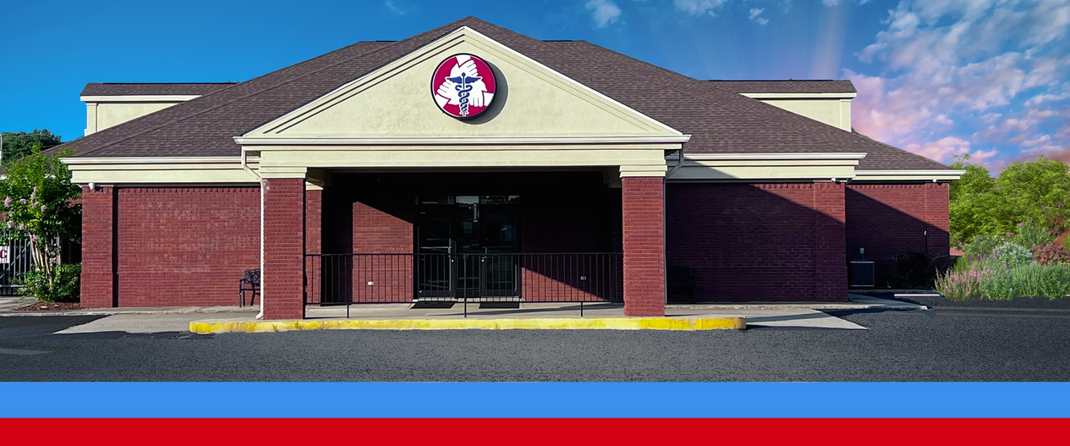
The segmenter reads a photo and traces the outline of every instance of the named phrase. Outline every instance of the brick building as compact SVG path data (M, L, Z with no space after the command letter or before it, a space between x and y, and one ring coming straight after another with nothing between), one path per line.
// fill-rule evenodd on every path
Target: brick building
M627 315L662 315L673 271L690 271L682 281L697 301L846 301L848 260L858 258L860 247L871 260L924 249L934 256L948 252L948 184L962 172L851 132L850 103L856 92L849 81L699 81L582 41L540 41L470 17L397 42L361 42L245 82L218 84L89 84L81 94L88 107L86 136L65 145L77 154L65 159L84 194L82 306L234 305L243 270L262 269L264 318L300 318L307 304L434 301L624 301Z

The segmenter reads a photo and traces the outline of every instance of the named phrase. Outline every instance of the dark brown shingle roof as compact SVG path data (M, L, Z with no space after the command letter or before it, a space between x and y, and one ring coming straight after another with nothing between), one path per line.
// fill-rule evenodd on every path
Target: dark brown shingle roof
M858 93L851 82L847 80L780 80L758 81L750 80L746 81L734 80L709 80L717 87L741 93Z
M465 25L603 94L693 137L686 145L688 153L835 152L869 152L858 168L874 170L913 169L947 169L941 164L743 96L734 91L663 69L584 41L544 42L470 17L397 42L361 42L102 131L68 143L78 151L78 156L108 157L187 156L238 156L241 148L231 139L254 129L400 57L460 27Z
M88 83L81 93L80 96L116 96L131 95L144 96L167 95L203 95L236 84L236 82L221 82L219 83Z

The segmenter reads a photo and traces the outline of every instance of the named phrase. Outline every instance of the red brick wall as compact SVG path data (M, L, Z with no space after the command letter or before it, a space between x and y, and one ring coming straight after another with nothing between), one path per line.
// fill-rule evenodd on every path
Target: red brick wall
M305 180L301 178L287 178L285 179L265 179L262 184L265 189L263 202L264 212L264 260L262 280L264 296L264 319L291 319L304 317L303 289L303 275L305 244Z
M521 196L521 252L533 254L525 257L521 273L522 293L525 301L622 301L622 257L618 255L576 255L568 256L536 255L540 253L599 253L622 252L619 244L621 228L621 197L619 189L609 189L601 183L579 183L562 181L563 184L541 186L536 190ZM556 187L564 190L551 190Z
M846 301L846 268L843 254L844 234L844 186L827 183L746 184L677 184L667 186L667 255L669 264L692 267L696 281L696 300L702 301Z
M949 199L947 183L925 183L921 184L853 184L848 187L846 193L847 223L846 228L846 250L848 259L860 259L859 248L865 248L865 259L875 261L878 273L877 284L882 285L892 264L892 258L896 255L913 252L926 252L931 256L948 255L950 246L949 231Z
M82 209L82 244L83 248L82 269L80 280L81 306L85 308L102 308L114 306L113 297L114 284L113 261L113 209L115 188L106 187L96 191L91 191L87 188L83 188L81 201Z
M665 230L664 226L665 210L664 177L624 177L622 181L622 216L624 261L624 313L628 316L664 316L665 294Z
M352 277L353 300L360 302L411 302L413 298L413 272L411 256L355 256L351 265ZM413 254L413 225L410 219L390 213L383 209L359 201L352 203L352 253L392 254Z
M259 268L259 188L122 188L118 189L118 239L119 305L124 307L237 305L237 288L244 269ZM98 208L84 210L85 220L106 218ZM85 253L98 257L96 241L100 236L93 236L92 247ZM95 191L85 196L92 199L105 194ZM90 285L90 291L98 285Z
M306 242L306 249L308 253L313 254L321 253L322 249L322 227L323 189L305 191Z
M814 227L815 238L814 253L815 276L814 297L820 300L847 300L847 272L844 255L845 243L845 222L846 218L845 201L845 183L814 183L814 208L815 212Z

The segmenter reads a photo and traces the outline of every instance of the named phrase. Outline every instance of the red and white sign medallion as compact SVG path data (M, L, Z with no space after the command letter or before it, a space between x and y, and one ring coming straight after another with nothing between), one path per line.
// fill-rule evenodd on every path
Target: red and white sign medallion
M433 98L440 109L448 115L459 118L472 118L479 115L487 109L492 102L496 89L496 79L489 65L479 57L469 54L459 54L450 57L441 63L436 69L431 82L431 90Z

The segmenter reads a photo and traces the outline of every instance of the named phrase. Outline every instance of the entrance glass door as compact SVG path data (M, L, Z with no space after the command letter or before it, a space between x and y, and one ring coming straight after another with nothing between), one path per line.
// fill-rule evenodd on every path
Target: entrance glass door
M519 244L517 226L518 196L451 196L446 197L423 197L417 200L416 240L417 244L416 281L419 298L519 297Z

